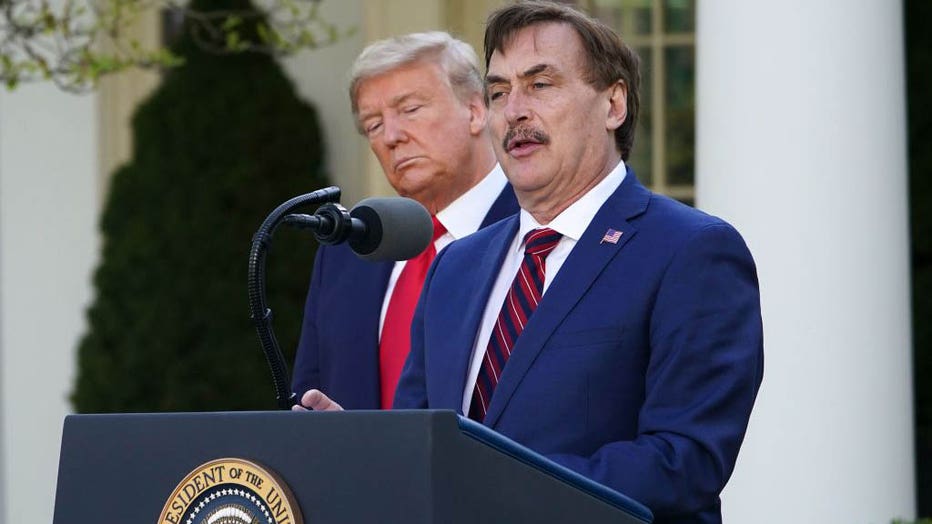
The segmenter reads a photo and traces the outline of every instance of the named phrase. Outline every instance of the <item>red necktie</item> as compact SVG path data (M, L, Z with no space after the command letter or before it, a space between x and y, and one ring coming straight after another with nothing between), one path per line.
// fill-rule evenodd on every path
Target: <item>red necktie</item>
M525 253L522 263L502 306L498 316L483 359L470 406L469 417L480 422L484 420L494 391L514 345L542 297L542 292L545 279L545 259L556 246L563 235L548 228L531 230L524 238Z
M433 216L434 233L432 241L420 255L407 261L396 283L387 309L382 331L379 351L381 406L383 410L391 408L396 387L403 367L410 350L410 332L413 315L427 272L436 254L435 241L446 232L446 228Z

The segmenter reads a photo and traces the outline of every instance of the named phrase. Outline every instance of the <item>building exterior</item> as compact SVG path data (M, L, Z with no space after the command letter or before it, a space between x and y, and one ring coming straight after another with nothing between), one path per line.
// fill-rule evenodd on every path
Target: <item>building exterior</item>
M737 468L722 498L726 522L882 522L915 516L908 252L905 92L901 4L882 0L786 1L591 0L579 3L620 26L644 57L650 123L639 138L638 172L657 188L731 222L743 233L759 265L765 329L765 378ZM130 73L107 81L94 95L65 95L49 85L22 86L13 93L0 92L0 523L51 522L62 423L73 378L75 345L86 328L83 309L91 302L91 275L98 259L97 221L111 171L130 155L129 114L158 80L152 73ZM327 19L358 32L335 45L283 61L302 96L316 104L326 136L332 181L344 188L344 203L390 192L370 151L353 126L344 82L336 81L367 42L394 34L440 28L456 33L480 49L485 14L503 0L345 0L321 5ZM142 39L158 39L157 15L138 29ZM693 127L691 100L676 91L695 84ZM681 154L693 141L689 127L695 128L695 154Z

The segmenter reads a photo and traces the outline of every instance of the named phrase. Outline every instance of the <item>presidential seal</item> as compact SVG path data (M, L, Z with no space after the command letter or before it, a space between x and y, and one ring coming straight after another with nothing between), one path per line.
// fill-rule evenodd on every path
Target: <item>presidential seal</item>
M178 484L165 504L157 524L303 524L299 509L290 490L278 477L258 464L238 458L224 458L207 462L191 472Z

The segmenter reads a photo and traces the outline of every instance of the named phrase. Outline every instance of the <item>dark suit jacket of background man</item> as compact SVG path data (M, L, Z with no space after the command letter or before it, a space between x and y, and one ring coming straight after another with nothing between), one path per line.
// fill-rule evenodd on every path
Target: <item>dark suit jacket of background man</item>
M320 246L316 256L306 303L302 330L296 357L292 383L293 391L300 395L312 388L319 389L338 402L346 409L380 409L379 348L379 325L383 301L394 262L367 262L357 257L346 244L334 246ZM518 212L518 206L512 187L507 183L480 224L485 227Z
M658 522L721 522L718 494L732 472L762 375L763 357L759 292L755 265L739 233L723 221L645 189L630 170L620 186L601 207L559 271L515 345L492 398L484 424L555 461L638 500L653 510ZM428 274L412 325L412 349L397 389L393 408L453 409L462 414L465 381L473 347L488 296L520 220L516 215L450 245L439 254ZM616 244L601 241L609 228L624 232Z

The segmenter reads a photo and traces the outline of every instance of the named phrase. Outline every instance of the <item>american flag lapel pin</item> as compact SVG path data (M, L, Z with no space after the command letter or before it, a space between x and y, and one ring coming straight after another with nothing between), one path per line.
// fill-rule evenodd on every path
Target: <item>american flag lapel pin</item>
M613 244L617 244L623 233L622 231L615 230L610 228L606 232L600 241L600 245L607 242Z

